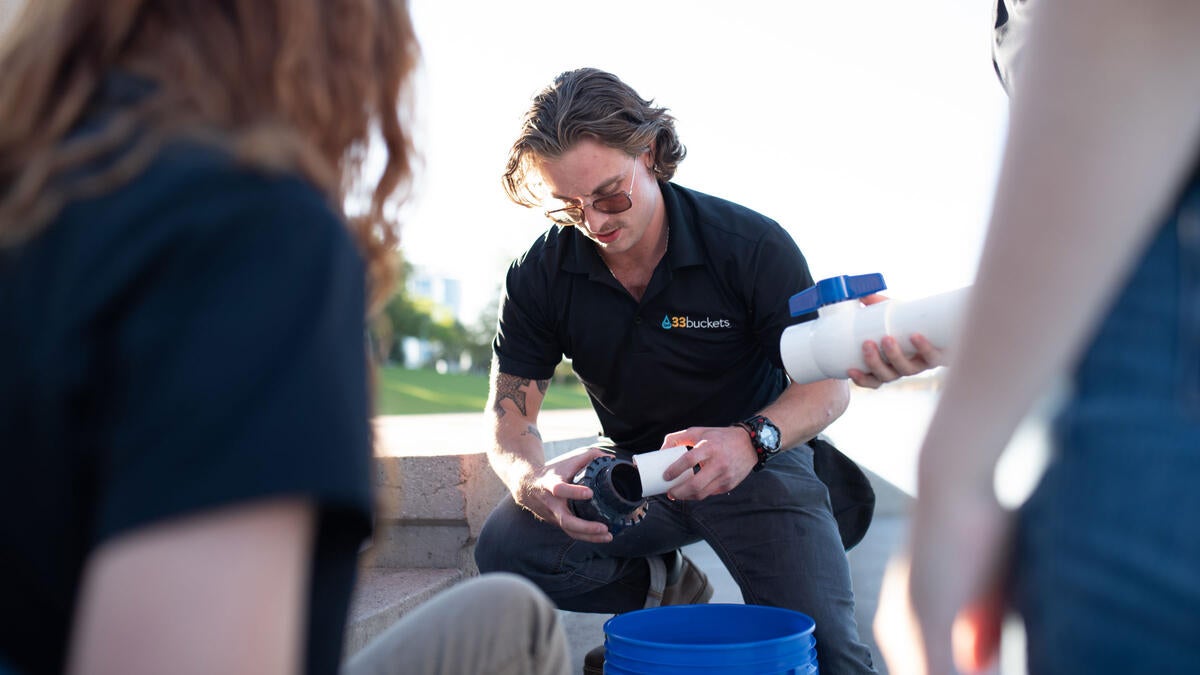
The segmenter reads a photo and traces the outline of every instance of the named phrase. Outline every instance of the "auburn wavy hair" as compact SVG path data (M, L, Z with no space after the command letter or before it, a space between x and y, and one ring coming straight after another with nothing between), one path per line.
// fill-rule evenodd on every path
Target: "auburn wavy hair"
M412 110L411 77L420 54L405 0L25 0L23 9L0 43L0 249L25 241L45 227L68 201L105 193L129 181L150 162L166 140L190 136L225 147L238 161L267 169L297 171L322 190L342 213L366 260L372 308L378 308L395 284L399 228L392 199L404 196L410 186L415 158L409 121ZM111 120L101 132L76 139L67 137L82 117L107 72L120 68L156 83L153 94ZM132 147L100 174L72 180L72 169L130 143ZM374 176L363 175L371 137L381 139L382 169Z
M543 197L536 188L537 161L559 158L582 139L591 139L609 147L622 150L632 157L653 148L653 172L663 180L670 180L687 153L676 132L674 118L665 107L656 107L653 100L643 99L633 88L612 74L595 68L582 68L562 73L548 86L535 96L523 120L519 136L511 148L501 183L510 200L525 207L539 206Z

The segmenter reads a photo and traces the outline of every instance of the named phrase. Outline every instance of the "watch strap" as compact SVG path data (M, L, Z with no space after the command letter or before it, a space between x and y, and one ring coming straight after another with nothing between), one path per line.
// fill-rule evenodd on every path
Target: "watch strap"
M772 425L778 435L777 427L767 417L757 415L739 422L734 425L746 431L749 436L751 444L757 455L757 461L752 470L757 471L762 470L766 463L779 452L778 441L775 448L767 448L761 440L761 430L764 425Z

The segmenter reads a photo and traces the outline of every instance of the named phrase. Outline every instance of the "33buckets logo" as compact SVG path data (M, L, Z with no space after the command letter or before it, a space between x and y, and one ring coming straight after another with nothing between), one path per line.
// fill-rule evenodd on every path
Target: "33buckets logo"
M669 315L665 315L661 324L662 328L667 330L681 328L714 329L731 327L731 322L727 319L714 319L707 317L700 319L696 319L686 316L673 316Z

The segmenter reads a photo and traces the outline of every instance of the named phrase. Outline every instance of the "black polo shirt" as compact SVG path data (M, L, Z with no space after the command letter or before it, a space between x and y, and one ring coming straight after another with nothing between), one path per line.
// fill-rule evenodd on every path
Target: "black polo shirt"
M554 227L508 268L494 350L502 373L538 380L549 379L563 356L570 358L594 405L605 434L620 446L639 452L659 449L665 434L692 426L725 426L756 413L777 397L788 384L779 351L779 339L785 327L817 315L791 319L787 305L788 297L814 284L804 258L791 236L777 223L743 206L669 183L661 183L670 235L666 255L658 264L641 301L635 300L611 274L592 242L572 227Z

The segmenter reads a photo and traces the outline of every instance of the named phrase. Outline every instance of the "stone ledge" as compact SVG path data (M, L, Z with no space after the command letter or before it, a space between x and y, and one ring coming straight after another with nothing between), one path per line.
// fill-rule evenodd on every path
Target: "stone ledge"
M484 450L453 451L423 443L417 453L406 451L412 442L395 423L386 431L377 426L375 469L376 509L375 538L361 560L362 567L456 567L468 574L477 574L473 550L481 528L494 507L507 493L507 489L492 470ZM595 442L596 436L546 442L546 457L553 457L568 450Z
M463 527L466 540L474 540L491 510L508 491L492 470L484 451L470 453L428 456L380 455L375 460L376 474L375 479L377 528L387 529L409 525L444 526L457 523Z

